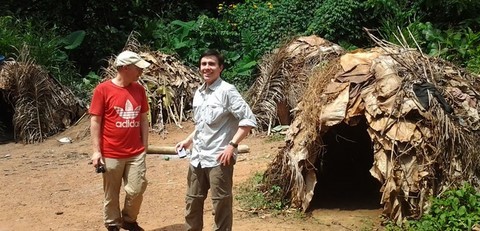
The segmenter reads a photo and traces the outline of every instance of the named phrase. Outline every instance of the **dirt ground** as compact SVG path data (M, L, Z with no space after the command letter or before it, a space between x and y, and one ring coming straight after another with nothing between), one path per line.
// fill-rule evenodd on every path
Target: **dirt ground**
M50 138L43 143L30 145L11 143L0 145L0 196L1 200L0 231L27 230L105 230L102 220L102 184L101 175L95 173L93 167L88 164L91 151L88 129L88 119L78 125ZM189 160L150 153L147 157L147 176L149 183L138 220L139 224L147 230L154 231L168 231L183 230L184 195L186 190L186 174ZM252 213L240 207L238 201L234 200L234 230L328 230L383 230L380 217L381 208L330 207L326 208L317 208L307 214L293 212L282 215L259 213ZM271 142L265 136L250 136L241 143L250 146L250 152L239 155L234 174L234 192L244 182L258 172L263 172L285 142L281 141ZM183 123L183 130L175 126L167 126L168 133L164 140L160 135L151 133L149 143L153 145L172 146L192 132L192 123ZM211 205L208 197L204 214L205 230L210 230L213 223ZM62 144L57 140L63 137L71 137L74 143Z

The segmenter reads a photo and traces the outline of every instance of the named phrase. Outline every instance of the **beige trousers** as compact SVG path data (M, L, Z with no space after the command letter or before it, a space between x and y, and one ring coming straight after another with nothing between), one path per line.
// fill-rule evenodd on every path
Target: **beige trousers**
M186 208L185 212L186 230L191 231L199 231L203 229L203 216L204 202L207 196L208 190L211 189L211 196L213 205L214 221L215 222L213 230L218 231L232 231L233 213L232 209L233 199L232 195L233 177L233 173L234 165L224 166L219 166L211 168L201 168L190 165L187 178L188 184L186 199Z
M146 154L145 152L129 158L121 159L105 158L105 165L106 171L103 175L104 201L104 222L106 226L120 226L123 221L128 222L136 222L143 198L143 194L145 191L147 186L146 173ZM121 213L119 199L122 180L124 185L124 189L126 193L124 205Z

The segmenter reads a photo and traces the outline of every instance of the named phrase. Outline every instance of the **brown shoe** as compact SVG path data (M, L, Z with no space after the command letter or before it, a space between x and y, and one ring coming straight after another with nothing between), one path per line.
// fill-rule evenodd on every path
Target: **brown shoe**
M144 231L144 229L139 226L137 222L124 222L122 226L123 229L131 231Z

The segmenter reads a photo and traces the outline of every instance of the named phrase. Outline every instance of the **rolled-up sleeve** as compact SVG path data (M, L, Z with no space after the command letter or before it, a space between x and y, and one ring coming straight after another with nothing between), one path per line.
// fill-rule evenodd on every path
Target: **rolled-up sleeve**
M235 87L231 87L227 92L227 95L229 104L228 109L239 121L239 126L242 126L257 127L257 122L255 117L250 107L249 106L242 97Z

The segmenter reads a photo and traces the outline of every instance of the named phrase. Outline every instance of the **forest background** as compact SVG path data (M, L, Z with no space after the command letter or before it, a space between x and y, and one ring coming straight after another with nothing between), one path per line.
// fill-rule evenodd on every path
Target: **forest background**
M0 6L0 55L16 59L23 47L28 48L31 58L44 67L58 80L72 89L82 99L88 102L92 89L100 79L102 67L106 67L108 58L120 52L132 31L139 32L138 41L152 50L159 50L165 53L175 55L186 64L195 68L200 53L208 48L220 49L225 55L227 69L223 74L224 79L234 84L242 91L248 89L256 77L257 65L263 56L296 36L316 34L349 50L372 47L373 43L367 36L363 28L373 29L382 39L398 44L397 37L404 36L411 47L419 47L424 53L446 59L475 73L480 73L480 1L464 0L420 0L416 1L402 0L258 0L232 1L211 0L203 1L189 0L179 1L157 0L96 1L92 0L77 1L73 0L4 0Z

